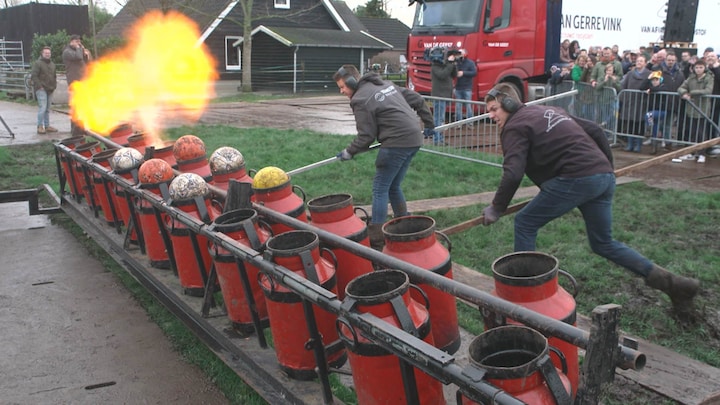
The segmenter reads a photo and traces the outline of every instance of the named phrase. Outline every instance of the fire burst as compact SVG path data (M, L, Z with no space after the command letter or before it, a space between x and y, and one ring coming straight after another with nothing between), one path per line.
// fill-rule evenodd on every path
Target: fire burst
M161 143L159 135L164 122L178 116L196 120L201 116L210 98L214 95L213 82L217 77L214 60L204 45L198 43L199 33L197 26L187 17L177 12L163 13L159 11L152 11L143 16L128 32L129 45L119 51L92 63L84 80L73 83L71 89L72 96L70 102L73 119L84 124L87 129L106 135L120 123L139 120L142 124L146 137L153 139L155 144Z

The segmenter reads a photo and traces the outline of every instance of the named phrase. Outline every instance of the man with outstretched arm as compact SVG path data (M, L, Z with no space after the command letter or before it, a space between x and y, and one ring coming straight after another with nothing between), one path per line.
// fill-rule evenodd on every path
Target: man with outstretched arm
M434 129L433 116L421 95L404 87L398 87L392 82L383 80L377 73L371 72L362 76L354 65L343 65L333 76L342 94L350 98L350 103L356 121L357 135L347 147L336 156L342 160L350 160L354 155L366 151L376 141L381 144L375 163L376 170L373 182L372 215L368 230L371 246L376 249L382 249L384 242L382 227L388 213L388 200L396 217L409 215L405 198L400 186L413 158L423 143L423 134L432 134Z
M612 203L615 187L612 152L602 129L595 123L571 116L561 108L540 105L526 106L520 102L518 95L512 86L500 82L485 97L487 111L499 128L504 159L502 178L491 205L483 210L485 226L496 222L508 206L525 174L540 188L539 194L515 216L514 237L514 251L535 251L537 232L544 225L576 208L582 212L591 249L596 253L644 278L647 285L665 293L671 298L674 309L679 315L689 315L693 305L693 299L699 288L699 280L676 275L655 264L631 248L612 238Z

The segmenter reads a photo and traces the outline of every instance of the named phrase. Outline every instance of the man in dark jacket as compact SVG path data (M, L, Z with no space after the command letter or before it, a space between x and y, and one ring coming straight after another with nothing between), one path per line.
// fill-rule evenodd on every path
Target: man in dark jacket
M483 212L485 226L496 222L507 208L525 174L540 188L539 194L515 216L515 251L535 251L537 232L544 225L578 207L583 216L590 246L595 253L645 278L646 284L665 293L671 298L675 311L686 316L692 308L692 300L699 288L699 281L676 275L655 264L624 244L612 238L612 201L615 189L612 152L601 127L589 121L574 117L558 107L522 105L512 86L502 83L493 88L485 98L489 114L499 127L504 160L502 178L492 203Z
M79 35L72 35L69 43L64 49L62 54L63 64L65 65L68 87L70 98L72 98L72 83L82 79L85 74L86 65L92 58L90 51L83 46ZM81 124L76 123L71 119L71 135L84 135L84 130Z
M350 160L356 154L367 151L373 142L378 141L381 145L375 162L376 172L373 182L372 216L368 231L372 248L382 248L384 239L381 228L387 217L389 201L395 217L409 215L405 198L400 186L413 158L423 143L423 133L431 135L434 131L433 117L422 96L415 92L382 79L377 73L369 73L361 77L356 67L352 65L343 65L333 77L342 93L351 99L350 104L354 114L358 134L348 146L336 156L342 160ZM420 127L419 116L425 128Z
M432 60L431 71L431 96L440 99L433 99L433 105L434 123L435 127L441 126L445 123L445 119L447 104L447 99L452 99L453 85L453 80L457 75L457 67L455 63L455 58L457 54L458 50L452 50L443 53L443 58L439 60ZM433 145L444 145L444 136L435 130L433 138Z
M457 78L455 88L455 98L458 100L472 100L473 80L477 73L477 69L474 61L467 59L467 51L464 49L460 49L456 64L457 66ZM455 107L455 119L458 121L474 116L473 107L471 103L456 102ZM463 114L463 107L465 110L465 114Z
M39 58L33 63L31 71L31 78L38 103L37 130L38 134L57 132L57 129L49 125L49 114L52 101L52 96L57 84L55 64L51 60L51 47L44 47Z

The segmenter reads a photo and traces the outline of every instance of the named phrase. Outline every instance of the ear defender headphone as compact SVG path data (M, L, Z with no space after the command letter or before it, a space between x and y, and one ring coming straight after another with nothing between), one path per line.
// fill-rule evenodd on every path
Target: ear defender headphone
M342 66L338 69L337 73L342 77L344 81L346 86L354 91L357 90L358 83L356 78L351 74L349 74Z
M521 107L520 103L506 93L499 90L495 88L493 88L486 94L491 97L497 100L499 95L502 95L502 100L500 100L500 105L502 109L511 114L517 111Z

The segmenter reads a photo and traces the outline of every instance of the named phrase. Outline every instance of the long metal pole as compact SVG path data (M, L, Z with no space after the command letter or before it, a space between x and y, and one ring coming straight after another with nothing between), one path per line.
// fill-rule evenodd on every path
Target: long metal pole
M254 205L254 209L259 213L279 223L298 229L311 231L317 234L325 242L334 247L340 248L389 268L398 269L406 272L414 283L421 283L430 285L454 296L484 307L502 315L532 327L547 335L554 336L581 348L587 348L589 340L589 332L530 310L523 307L456 281L374 250L361 244L350 241L344 238L260 205ZM625 369L642 369L646 361L646 356L640 352L619 344L620 354L616 366Z
M337 156L329 158L295 169L291 170L285 173L291 175L299 174L313 169L319 167L341 160ZM368 149L369 150L375 149L381 145L377 143L370 146Z
M445 384L452 383L456 384L472 399L478 401L493 401L498 404L507 405L519 405L523 403L504 391L485 381L474 379L472 371L455 364L452 356L368 313L359 313L343 308L342 303L335 294L266 259L258 252L221 233L213 231L212 228L185 212L171 207L160 197L146 190L135 187L126 179L106 170L96 163L88 160L63 145L55 145L73 160L77 161L106 178L117 183L129 195L143 199L172 218L186 225L191 232L205 236L240 259L255 266L308 301L344 318L353 326L358 328L376 344L436 378Z
M323 241L334 247L342 248L354 254L380 264L388 268L398 269L407 273L414 283L424 283L455 296L537 329L547 335L555 336L578 347L587 348L589 340L589 333L566 323L543 315L456 281L374 250L361 244L350 241L344 238L260 205L253 203L253 208L260 214L295 229L306 230L316 233ZM625 369L642 369L646 361L646 356L640 352L619 344L620 355L616 366ZM226 196L225 190L213 188L213 192L217 191L220 196ZM196 231L205 234L206 230L200 228ZM71 156L77 154L66 148ZM120 177L119 181L126 185L126 181ZM133 189L129 186L131 192L143 191ZM212 239L216 238L212 235L205 235ZM167 206L161 209L167 210Z

